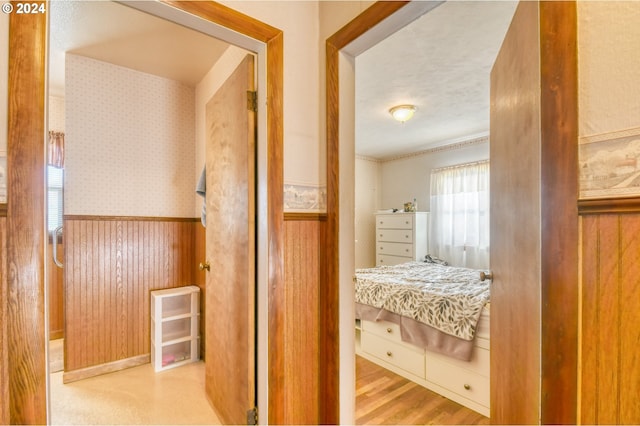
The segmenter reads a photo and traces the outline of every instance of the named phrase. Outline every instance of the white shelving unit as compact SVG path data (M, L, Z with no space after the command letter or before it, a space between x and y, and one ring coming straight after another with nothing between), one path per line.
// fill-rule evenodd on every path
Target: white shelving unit
M199 360L199 289L196 285L151 291L151 362L156 372Z

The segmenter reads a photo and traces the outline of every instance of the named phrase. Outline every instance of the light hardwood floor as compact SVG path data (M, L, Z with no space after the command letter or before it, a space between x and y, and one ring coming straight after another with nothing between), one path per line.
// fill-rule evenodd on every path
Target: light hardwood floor
M401 424L408 425L427 424L450 425L460 424L471 425L476 424L489 425L489 419L481 415L373 363L357 355L356 360L356 424Z

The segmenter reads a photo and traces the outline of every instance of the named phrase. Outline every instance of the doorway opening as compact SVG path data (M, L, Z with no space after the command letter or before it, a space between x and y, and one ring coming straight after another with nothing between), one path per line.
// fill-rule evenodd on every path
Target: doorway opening
M402 129L396 129L397 134L390 137L389 133L385 133L386 138L381 138L377 147L368 147L359 138L358 129L371 129L372 122L359 126L359 110L375 109L378 118L386 113L389 108L398 103L411 103L420 97L418 86L413 92L401 83L396 83L399 90L387 99L376 102L370 91L365 90L368 99L362 101L358 99L358 84L362 81L358 78L360 58L367 56L379 44L390 36L410 27L410 33L415 36L415 45L419 45L419 41L424 42L425 38L416 34L416 28L421 16L426 19L431 14L442 11L445 7L437 4L423 5L421 10L416 5L404 7L399 11L393 14L339 51L337 60L340 73L340 119L336 118L340 123L340 146L339 163L341 168L339 185L341 194L350 194L345 197L355 206L355 210L341 208L339 220L340 226L340 282L345 284L340 286L340 312L353 312L353 296L348 293L352 286L351 277L355 268L370 267L375 266L375 244L373 214L380 209L385 210L395 208L402 210L402 202L418 199L418 204L428 211L429 197L428 179L429 169L453 165L459 163L470 162L488 158L488 112L489 106L488 75L515 8L514 1L509 10L504 15L504 19L499 30L502 34L493 45L488 68L483 64L485 76L487 80L485 98L483 99L486 116L484 127L468 128L461 129L462 134L441 133L437 136L424 135L422 140L418 140L417 148L405 146L404 151L388 152L377 156L376 149L381 152L383 147L402 145L399 133L411 133L411 121L402 125ZM372 182L377 181L369 175L367 179L367 187L364 192L360 187L356 192L354 188L358 179L358 162L373 164L372 169L377 169L378 185L373 191L380 198L380 190L388 192L385 200L373 200L367 209L358 204L363 193L371 190ZM345 347L352 348L355 344L353 334L354 318L349 315L341 315L341 355L341 371L351 367L353 356ZM341 421L350 422L358 422L358 418L350 418L348 412L353 401L357 399L352 390L346 389L345 381L341 380L341 393L348 396L341 398ZM436 148L437 154L428 162L427 166L414 164L407 168L408 161L402 161L403 157L416 156L420 154L427 155L430 148ZM357 233L365 228L372 243L369 247L368 259L363 261L357 252L362 241L362 234ZM389 175L390 171L404 169L404 174L397 179L395 186L389 183L392 179ZM418 85L421 78L414 76L409 78L398 69L396 77L399 81L403 76ZM448 86L454 91L455 81L443 81L436 79L434 85ZM387 59L387 63L397 64L411 61L406 56L401 59ZM410 171L416 171L418 167L423 168L414 182L410 181ZM432 105L422 104L422 110L429 115ZM437 47L447 51L447 46L442 39ZM354 90L356 97L353 103L350 95L341 96ZM356 164L355 177L347 170ZM404 182L405 187L413 187L408 194L400 181ZM443 158L442 152L449 150L448 158ZM355 110L355 120L347 115ZM380 134L384 131L381 125L375 133ZM425 72L424 81L432 82ZM461 155L458 159L454 158L457 149ZM349 245L346 241L356 241L355 250L353 244ZM448 148L442 148L445 144L456 145ZM362 138L367 141L372 140L368 132L369 136ZM380 173L386 182L380 183ZM387 52L388 58L394 58L392 53ZM368 225L357 227L367 220ZM354 218L356 226L354 235L353 227ZM351 377L351 374L345 374L341 377ZM351 148L357 157L352 157ZM487 385L486 400L489 398ZM488 415L488 407L483 415ZM393 163L397 163L397 167L393 168ZM385 64L381 59L378 64ZM370 422L370 418L362 420ZM432 127L438 126L432 122ZM328 159L333 154L328 153ZM384 166L383 173L379 171ZM440 419L442 423L447 419ZM423 188L414 188L421 185ZM419 105L417 114L421 109ZM354 413L357 407L353 407ZM363 218L369 216L368 220Z
M154 77L167 80L176 81L179 83L168 88L164 87L165 90L174 91L170 94L178 98L177 103L183 102L178 109L204 110L204 106L212 94L220 84L216 79L220 80L224 80L225 72L227 76L233 69L233 63L240 57L244 57L247 52L254 52L257 58L256 64L257 72L256 74L257 86L263 89L257 91L257 105L266 105L266 70L267 66L265 57L266 45L262 42L243 35L237 32L227 29L212 22L201 19L193 15L188 15L179 10L169 6L161 4L149 4L146 2L134 2L130 4L125 3L121 4L102 2L75 2L75 4L70 4L70 9L66 10L67 15L62 18L68 18L57 21L53 20L51 27L51 33L50 37L56 41L60 38L62 44L68 43L72 44L76 41L72 38L82 35L66 33L72 29L68 26L81 22L92 27L92 33L87 45L76 45L71 49L67 49L69 54L73 56L75 63L75 77L78 78L78 72L82 73L81 67L88 67L91 68L99 62L98 68L103 67L101 71L97 71L98 74L102 72L102 83L106 85L110 84L115 85L119 82L109 81L119 72L129 73L129 77L134 80L142 74L149 75L151 80L158 79ZM106 255L110 246L108 241L103 242L102 240L107 240L111 237L120 241L127 241L127 237L134 239L129 241L129 248L125 245L116 249L116 251L121 249L127 250L130 255L132 250L135 250L134 246L138 243L143 246L153 240L153 235L158 235L159 229L163 229L172 228L173 225L164 225L165 220L160 219L161 224L157 226L154 222L158 222L155 217L181 218L198 216L194 212L200 212L201 200L195 201L195 191L196 183L204 162L204 141L202 138L194 137L195 140L192 147L186 148L184 144L167 149L164 147L155 145L154 148L158 148L159 151L165 151L165 154L175 157L177 161L183 160L183 163L178 166L173 168L174 172L170 178L174 183L181 180L180 174L186 175L183 180L186 182L186 186L182 184L181 189L186 195L179 195L174 203L170 201L166 204L177 204L181 206L182 210L171 210L171 207L165 211L145 213L126 211L126 202L125 209L120 211L107 209L101 213L97 210L90 211L82 213L82 207L79 207L78 202L82 196L78 196L70 198L71 201L67 203L65 216L65 220L70 219L83 222L92 219L90 216L96 216L104 214L108 215L112 215L113 224L108 224L103 227L106 229L101 229L102 225L94 226L96 225L83 223L81 226L86 230L92 230L96 231L88 241L93 241L85 248L89 250L95 248L94 256L92 260L102 265L100 270L94 272L90 275L80 277L81 280L86 279L88 281L110 268L111 260L104 261L100 255ZM97 309L103 314L112 308L116 315L120 315L120 320L124 320L124 330L132 330L131 322L138 322L146 324L141 329L143 330L142 335L136 336L137 342L133 342L137 353L143 352L143 356L136 356L136 363L140 362L144 362L144 351L145 353L144 343L149 337L149 324L148 315L143 315L143 310L135 308L140 304L144 306L147 301L143 300L149 296L148 291L152 289L145 282L154 280L153 273L154 265L152 264L147 268L146 258L156 258L154 259L163 264L171 262L178 263L182 263L189 262L188 266L176 266L179 268L191 267L201 261L206 261L195 256L203 255L202 251L198 252L197 248L190 247L184 248L180 247L178 255L169 250L165 251L139 253L142 258L133 265L121 270L117 270L113 272L122 277L118 285L121 289L116 291L116 295L112 298L104 302L105 307L100 299L93 300L87 296L90 292L81 290L73 294L76 299L68 301L66 309L67 313L66 317L67 325L65 329L76 342L74 349L75 362L79 356L81 362L86 361L88 357L87 352L93 350L101 351L103 353L97 356L107 360L107 364L110 359L108 354L110 345L113 350L117 351L126 345L129 346L131 342L122 342L118 336L107 339L101 339L97 333L88 332L88 337L81 336L82 344L78 347L78 333L84 333L77 328L73 329L68 325L72 325L74 320L78 320L81 316L77 311L73 311L74 308L78 308L78 304L86 304L88 300L90 306L84 306L80 308L86 310ZM257 341L258 349L263 348L259 351L266 354L267 350L261 346L266 344L266 333L265 333L267 321L266 298L267 287L266 280L268 276L267 269L267 254L266 245L269 221L265 219L268 214L266 207L268 194L262 193L256 196L256 215L264 220L259 220L259 224L256 228L257 260L256 258L257 270L256 276L257 286L257 291L256 302L258 315L265 317L260 321L256 321L257 327ZM179 49L186 50L187 45L188 47L199 51L200 56L209 56L213 59L223 58L221 60L203 64L198 64L201 68L190 76L179 76L171 73L179 73L185 71L188 67L188 63L180 59L172 59L168 51L171 50L167 45L171 43L167 40L171 40ZM257 174L255 178L255 182L266 182L266 177L270 172L266 170L266 154L268 149L266 125L266 120L267 114L260 113L258 117L256 132L257 136L256 163ZM197 237L204 232L200 229L193 230L194 227L199 227L199 218L196 220L177 220L177 221L176 230L169 229L169 233L175 232L177 238L174 242L181 245L179 234L186 228L192 228L186 230L191 246L202 245L202 237ZM144 55L140 53L145 51L144 46L141 50L137 48L135 42L136 40L141 43L149 43L152 41L159 42L165 46L163 52L169 61L164 61L164 65L154 64L153 58L148 58L145 60L141 60ZM261 377L257 381L262 385L255 390L258 398L257 404L261 404L263 413L267 413L266 388L268 381L266 378L267 372L265 360L258 360L258 364L257 375ZM108 120L114 117L110 114L108 108L99 108L99 114L92 119L88 117L78 119L76 114L74 123L73 134L78 141L78 135L82 135L83 129L78 129L78 123L94 126L101 120ZM136 110L145 107L139 103L143 93L136 97L135 92L140 87L135 84L129 84L128 90L133 91L128 98L129 105L109 103L106 99L107 106L122 109L131 108L130 115L135 118ZM111 179L105 179L104 186L101 185L99 191L103 190L105 193L109 191L109 183L114 187L123 188L123 184L116 185L117 177L116 175L126 173L131 169L135 169L135 164L130 164L119 167L120 170L111 170L112 175ZM181 123L175 124L173 129L165 123L156 121L155 124L151 123L147 125L153 130L153 126L159 126L159 131L170 132L175 137L182 137L185 129ZM83 180L81 172L80 174L78 168L72 169L70 178L69 176L66 183L71 185L71 188L67 187L68 195L74 193L78 194L77 189L73 189L73 183ZM200 90L196 89L195 87L191 90L192 94L183 95L185 92L189 92L190 89L183 90L183 88L175 87L183 83L188 86L191 82L184 83L183 79L192 79L194 75L199 75L200 81L196 81L195 86L207 86ZM102 153L102 159L108 152L112 152L115 157L119 155L123 157L132 156L132 153L127 151L127 147L122 147L113 146ZM164 280L168 288L184 278L178 277L177 272L173 271L169 271L167 277L160 277L160 281ZM101 92L98 90L87 92L80 94L76 93L72 98L76 100L84 97L88 98L100 96L110 91L107 87ZM144 225L137 230L135 225L121 221L122 217L138 217L138 216L152 220L144 220ZM86 150L84 155L95 156L92 161L96 161L100 162L101 155L98 146L85 146ZM104 32L108 26L113 26L113 22L118 22L123 23L123 27L121 27L116 30L120 38L116 37L113 33L105 34ZM75 115L78 109L86 108L87 105L72 105L68 104L64 107L64 91L62 100L63 118L64 116L64 110L68 110L72 109ZM53 302L59 299L58 295L53 292L51 287L48 292L49 308L48 314L55 310L51 308ZM141 157L133 158L134 163L137 162L141 165L149 161L149 149L145 149L146 157L143 152L137 155L143 154ZM134 29L123 42L122 35L126 30L124 28L124 23L128 23L134 25ZM46 271L46 275L51 276L60 274L60 269L49 265ZM191 132L196 134L196 128L204 127L204 119L198 120L196 111L196 123L192 127ZM51 112L56 110L55 102L49 102L49 124L51 125L53 121ZM60 86L50 82L49 87L50 91L49 95L57 89L58 98L60 98ZM190 32L192 37L190 42L180 39L180 33ZM50 330L47 330L48 339L55 337L65 337L60 335L60 331L57 327L54 333L50 334ZM126 296L134 296L141 300L133 302L128 298L125 300L118 300L119 295ZM64 249L61 243L58 247L57 257L63 261L67 260L61 254ZM67 269L66 273L72 275L79 270L72 265ZM203 41L203 39L214 40L225 40L214 43L223 46L220 48L213 46L211 42ZM66 5L51 4L53 16L55 19L56 7L66 7ZM51 398L55 399L56 395L52 395L49 391L48 405L49 413L52 406L51 402ZM51 246L47 251L47 259L52 259L54 254ZM108 25L101 30L97 30L99 26L98 22L108 22ZM106 127L113 126L114 128L125 127L117 123L109 123ZM190 257L195 253L197 255L187 259L178 258L186 253ZM90 328L86 324L80 324L78 328L86 330ZM135 313L135 318L123 318L128 313ZM128 254L124 251L120 253L113 253L115 257ZM156 166L166 166L166 164L161 162L154 162ZM201 327L201 338L204 342L204 327ZM86 8L96 8L100 11L89 12ZM150 20L157 22L158 28L155 33L154 30L156 23L150 23ZM64 131L64 117L62 123L62 128L55 129ZM136 65L127 66L127 61L130 61ZM104 290L105 284L101 282L101 284L100 290ZM73 162L78 165L78 157L76 157ZM120 76L122 80L127 80L127 76ZM70 361L71 353L64 356L70 358L66 361ZM67 27L60 28L57 24L62 24ZM167 30L167 25L175 29L173 30ZM104 203L103 205L109 205L113 206L114 203ZM75 22L70 17L70 16L79 19ZM120 54L117 52L124 50L127 52ZM121 357L121 353L117 353L115 357ZM119 139L112 134L110 138ZM191 199L192 201L183 202L185 199ZM91 145L87 139L85 145ZM112 19L117 14L120 18ZM62 238L68 238L66 237L59 236L62 244ZM70 90L80 90L75 87ZM108 194L104 194L106 199L108 199ZM58 236L56 236L54 241L58 241ZM203 284L202 286L203 294L205 289ZM188 56L190 52L183 52ZM145 135L138 135L142 139ZM96 85L97 90L102 88ZM178 40L183 44L179 46ZM224 66L231 69L220 68ZM129 277L130 282L127 282L127 277ZM100 298L100 293L95 296ZM205 321L200 321L205 326ZM54 416L52 421L57 421ZM73 28L73 31L77 31L77 28ZM146 48L151 49L150 44ZM211 78L210 74L216 74ZM112 85L111 90L116 89ZM246 96L243 92L243 96L246 100ZM176 143L180 145L180 139ZM78 154L77 148L74 154ZM202 318L204 318L204 312L202 312ZM171 259L172 254L176 257ZM138 18L144 17L142 21ZM204 55L202 51L208 52ZM158 265L160 270L164 269ZM167 171L167 168L160 169ZM106 318L104 315L99 318ZM162 75L163 71L167 75ZM190 155L185 155L186 151ZM73 237L69 237L70 242ZM81 346L85 346L84 351ZM195 55L192 51L191 56ZM148 139L151 135L146 136ZM97 348L93 347L94 343ZM143 30L147 30L146 34ZM181 156L188 158L180 158ZM158 191L150 191L158 193ZM176 222L171 220L168 222ZM137 332L133 334L141 334ZM60 369L59 365L56 369ZM105 99L100 100L105 102ZM205 129L202 129L203 134ZM156 280L159 277L155 276ZM84 293L84 296L79 295ZM145 258L143 262L142 257ZM195 37L196 41L193 41ZM131 57L132 55L137 57ZM85 71L89 70L85 68ZM172 282L171 280L177 280ZM124 15L119 14L124 13Z
M494 334L492 343L500 346L492 355L491 381L498 381L491 388L492 421L511 423L535 422L542 418L554 422L575 422L575 378L578 370L576 357L569 356L560 360L566 376L554 374L557 363L557 343L569 354L576 354L576 336L577 228L576 189L577 127L576 10L574 3L520 2L506 38L510 49L502 48L497 60L503 67L491 75L493 88L497 80L511 85L511 92L497 94L492 91L492 124L494 118L512 131L495 134L492 127L492 160L500 178L490 184L513 184L512 173L532 184L544 183L543 197L533 191L532 200L524 203L506 195L514 193L508 185L500 204L492 204L492 211L508 212L514 218L523 216L516 211L536 210L537 201L542 201L542 222L548 225L540 227L539 219L532 230L515 227L523 234L511 239L492 238L492 268L499 268L492 280L493 310L499 309L501 317L524 325L511 334L504 333L503 322L493 321L491 325ZM353 243L352 210L344 207L352 202L352 178L349 168L353 163L353 76L354 56L343 50L355 46L354 40L396 12L411 5L374 5L327 40L327 98L340 100L327 105L328 220L329 250L340 250L340 257L335 258L328 282L329 302L338 305L341 313L348 312L353 301L352 282L353 259L349 250ZM514 252L513 245L529 241L526 235L538 235L544 244L536 253L537 264L524 254L523 264L548 271L541 276L539 269L532 270L516 289L512 286L520 272L507 254ZM352 333L342 333L334 355L340 358L340 372L342 377L352 378ZM505 152L525 155L531 145L544 155L541 163L533 162L533 169L521 171L500 155ZM352 422L353 396L351 383L341 380L341 421ZM547 249L557 242L566 261L566 267L557 266L557 258ZM510 100L519 99L524 92L538 95L532 103L522 102L512 107ZM514 116L541 118L534 126L522 125ZM354 316L340 315L340 329L351 328ZM531 398L515 400L509 396L519 392L529 394ZM515 369L536 378L532 380L510 374ZM496 240L504 244L499 248L511 250L494 253ZM517 70L505 73L504 64L516 65ZM509 351L514 346L527 355L517 356ZM553 180L563 170L568 172L565 180ZM558 240L563 225L567 226L567 236ZM520 48L522 40L528 41L528 49ZM531 298L522 293L531 289ZM551 42L559 36L563 43ZM559 80L564 90L557 92ZM562 125L559 116L566 120L567 126ZM531 83L533 89L521 89ZM491 221L501 216L493 213ZM494 152L496 140L500 143Z

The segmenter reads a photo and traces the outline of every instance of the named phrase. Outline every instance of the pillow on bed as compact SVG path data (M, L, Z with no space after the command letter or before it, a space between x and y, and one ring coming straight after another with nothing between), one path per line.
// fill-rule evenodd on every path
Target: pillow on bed
M425 258L424 262L429 263L433 263L442 265L447 266L448 264L447 262L441 259L434 257L430 256L432 255L427 254L426 256L425 254Z

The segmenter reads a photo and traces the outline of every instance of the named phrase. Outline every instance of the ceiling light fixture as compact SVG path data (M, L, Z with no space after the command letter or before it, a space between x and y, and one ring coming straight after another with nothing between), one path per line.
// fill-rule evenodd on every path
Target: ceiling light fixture
M415 105L403 104L405 105L400 105L392 107L389 111L393 118L398 121L403 123L407 121L412 118L416 109Z

